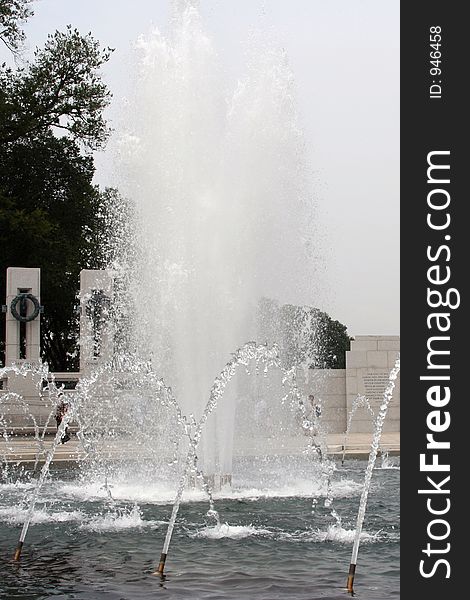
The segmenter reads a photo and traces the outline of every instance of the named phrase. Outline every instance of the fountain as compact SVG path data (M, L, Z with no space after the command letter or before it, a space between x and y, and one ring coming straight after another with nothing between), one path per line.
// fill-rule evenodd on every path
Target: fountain
M362 485L363 466L352 466L347 474L338 469L329 452L321 412L311 418L305 386L313 356L305 356L293 366L284 364L281 330L275 314L259 313L262 298L305 305L318 297L314 282L312 213L302 131L296 111L294 81L285 52L260 33L253 36L247 71L232 91L194 2L178 2L167 34L154 30L136 43L133 87L112 145L118 182L126 200L109 207L118 233L108 249L109 269L105 273L83 272L81 303L82 348L80 381L69 397L69 409L54 436L45 443L61 389L44 365L24 366L24 372L40 372L40 394L50 398L44 424L33 423L37 450L34 468L23 481L4 475L6 496L16 510L0 505L8 525L23 524L14 555L18 562L29 530L32 557L22 556L30 569L36 553L50 554L52 566L79 551L82 559L72 561L80 582L83 559L87 582L94 578L101 538L116 544L117 553L127 553L112 574L130 598L142 593L131 586L137 572L158 573L162 581L171 541L174 564L168 580L178 583L187 571L186 592L195 590L197 578L187 565L205 555L213 573L235 581L236 597L263 597L265 584L255 571L266 563L277 578L270 586L282 585L288 595L292 576L301 582L290 598L310 588L313 564L331 565L330 546L338 559L346 561L344 546L354 539L354 562L360 541L386 547L397 540L393 529L362 532L366 501L361 498L361 522L347 530L359 494L370 487L370 473ZM254 418L247 405L259 410L254 429L295 440L296 446L274 455L263 444L246 454L233 452L235 427L247 427ZM70 546L59 539L51 549L47 535L33 539L34 523L47 528L49 518L84 535ZM71 444L79 459L69 481L55 460L67 424L74 423L75 433ZM268 386L270 402L262 411L255 401L260 387ZM10 443L8 418L0 403L0 423L5 444ZM155 595L155 578L143 577L140 582L149 597ZM312 338L312 317L308 310L300 339ZM218 540L230 562L222 564L213 540ZM282 579L278 564L292 565L289 579ZM154 565L155 543L163 544L158 566ZM18 396L18 402L27 414L28 403ZM230 545L240 538L250 547ZM397 477L392 470L378 476ZM331 578L319 594L332 586ZM305 561L305 573L297 566Z
M247 73L230 91L218 54L203 27L200 14L191 1L177 8L167 35L155 30L139 39L136 45L134 95L128 97L121 134L114 144L120 190L127 196L135 216L133 238L135 242L130 260L127 240L123 252L116 243L114 269L127 283L123 304L131 322L129 346L136 353L151 357L155 369L171 384L184 413L199 419L204 409L206 393L231 352L249 340L258 339L257 306L263 296L287 301L315 297L311 243L311 207L303 155L303 140L295 109L293 77L285 54L263 38L254 41ZM208 419L200 458L206 472L217 477L231 475L233 424L238 384L235 380L228 391L232 398ZM261 340L270 344L280 341L275 322L272 337Z
M309 433L305 447L305 454L311 463L320 464L317 473L320 488L309 493L312 498L312 517L316 514L318 498L325 495L324 505L335 524L329 528L327 536L346 535L341 514L331 505L337 493L333 479L336 468L325 452L318 452L318 442L311 436L320 424L312 420L307 398L297 387L297 376L303 372L297 368L282 369L278 348L248 343L237 351L214 382L204 411L199 421L184 415L171 389L152 371L149 363L140 363L133 357L124 357L97 365L87 376L83 376L70 400L70 406L48 450L43 449L45 430L52 417L61 392L44 365L39 365L33 373L30 367L10 367L7 372L23 376L28 375L45 384L40 386L50 399L51 411L42 430L35 423L35 438L38 444L36 463L41 452L44 462L28 500L21 531L15 552L15 560L20 558L26 535L35 513L35 508L43 492L55 452L69 421L76 420L78 424L77 436L82 445L83 457L81 464L83 482L92 476L101 480L100 489L104 491L107 520L141 518L137 505L130 513L118 506L111 491L121 474L136 469L143 456L140 448L136 456L126 456L126 440L134 441L137 431L133 426L134 421L126 421L124 417L131 401L128 386L132 385L133 397L142 402L146 398L152 402L146 406L147 416L151 415L151 406L155 407L159 423L162 418L162 408L169 413L163 429L171 428L174 435L175 446L171 453L178 468L174 472L179 480L157 572L162 578L169 547L183 494L188 483L199 483L210 501L206 516L217 523L213 535L230 535L234 527L221 523L211 486L198 461L198 446L204 434L204 426L212 413L223 405L220 401L229 401L229 397L224 397L226 388L240 366L248 367L251 362L264 363L263 374L267 377L270 366L282 374L284 394L280 402L294 409L300 418L299 430ZM388 405L399 368L399 360L390 375L390 379L376 423L372 448L362 492L351 565L356 566L359 541L363 539L362 528L373 466ZM157 444L158 456L147 454L144 461L158 479L157 464L164 462L164 471L169 470L168 457L163 458ZM0 410L0 423L4 425L4 438L7 442L5 414ZM350 573L347 588L351 590L355 572ZM27 411L27 405L19 398L19 403ZM116 426L122 429L116 434ZM181 444L185 438L188 444ZM185 451L186 459L181 459Z

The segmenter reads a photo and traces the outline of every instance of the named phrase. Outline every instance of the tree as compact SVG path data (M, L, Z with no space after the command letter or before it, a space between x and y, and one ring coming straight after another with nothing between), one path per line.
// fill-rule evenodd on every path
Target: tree
M41 330L43 355L54 371L77 367L76 355L76 296L80 270L84 268L101 268L103 264L100 240L107 235L105 225L101 217L105 196L92 182L94 170L92 158L81 156L75 143L65 138L58 138L49 133L37 138L0 148L0 252L2 268L1 293L5 298L4 275L6 266L41 267L42 301L45 307Z
M35 52L34 61L15 71L2 64L0 71L0 293L5 298L5 271L8 266L40 267L42 279L42 303L46 306L41 325L43 357L52 370L60 371L78 367L76 338L78 318L75 312L80 270L84 268L102 268L104 259L102 244L110 232L104 206L112 194L108 191L101 192L93 183L94 167L91 151L104 145L109 134L102 112L109 102L110 94L100 78L99 69L110 57L110 49L102 50L90 34L83 36L69 26L65 33L57 32L49 36L44 48ZM1 2L2 24L9 47L17 48L21 33L18 22L28 17L27 2Z
M109 133L102 112L109 103L110 93L99 77L99 68L110 59L111 49L100 50L99 44L91 35L81 36L79 31L68 26L66 33L56 32L49 36L44 49L36 50L34 62L21 69L14 71L3 64L0 70L0 144L11 143L41 135L52 130L62 130L68 137L92 150L99 148L105 143Z
M328 314L317 309L311 309L313 312L314 329L315 333L311 338L311 342L315 344L316 351L313 355L313 359L311 367L318 368L342 369L346 368L345 357L345 353L350 350L350 338L347 333L347 327L338 321L331 318Z
M299 306L288 304L279 306L277 302L265 298L260 301L259 310L261 329L261 336L279 343L281 348L281 356L284 367L289 368L295 365L307 365L312 368L345 368L345 352L350 349L350 339L347 333L347 327L338 321L332 319L328 314L310 306Z
M12 53L17 54L25 38L21 25L34 14L30 6L33 0L0 0L0 39Z

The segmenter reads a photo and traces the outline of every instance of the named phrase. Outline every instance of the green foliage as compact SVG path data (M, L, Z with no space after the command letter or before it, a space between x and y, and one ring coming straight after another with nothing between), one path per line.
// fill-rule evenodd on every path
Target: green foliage
M102 51L91 35L81 36L77 30L68 27L65 33L57 32L49 36L44 48L36 51L34 61L15 71L2 64L0 73L0 298L5 299L5 276L7 266L41 267L41 302L46 307L41 319L41 329L43 357L55 372L78 367L76 335L78 331L77 296L80 270L84 268L103 268L105 259L103 242L108 238L110 225L105 206L116 193L108 190L102 193L93 183L94 165L90 152L104 144L109 134L103 112L111 96L99 77L99 68L109 59L110 49ZM1 2L2 25L28 16L26 2ZM8 13L3 10L7 5L17 11Z
M347 327L338 321L334 320L326 313L310 306L297 306L288 304L280 306L274 301L264 298L260 303L260 314L261 335L280 344L282 360L285 367L289 368L295 365L306 364L313 368L327 368L332 369L345 368L345 352L350 349L350 339L347 333Z
M0 0L0 39L10 51L16 54L20 49L25 37L21 25L30 17L34 14L30 6L33 0Z
M24 68L14 71L4 65L0 68L0 140L2 144L36 136L51 130L61 130L72 139L82 143L89 149L96 149L103 145L109 134L102 112L109 102L110 94L99 75L99 68L109 60L111 49L101 50L98 43L91 35L81 36L79 32L69 26L65 33L57 32L50 35L44 48L35 51L35 60Z
M107 232L101 217L105 197L92 182L94 169L91 157L82 157L74 141L48 134L33 139L0 146L0 228L1 298L5 297L5 270L8 266L41 267L42 301L46 308L42 321L42 345L45 357L55 370L64 370L77 365L74 359L76 326L74 311L80 270L84 268L101 268L103 260L100 242Z

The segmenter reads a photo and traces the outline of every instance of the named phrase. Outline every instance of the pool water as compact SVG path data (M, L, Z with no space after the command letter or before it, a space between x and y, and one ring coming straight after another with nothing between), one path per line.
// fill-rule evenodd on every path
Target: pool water
M25 500L32 491L32 483L18 481L0 483L0 598L107 599L242 599L273 600L279 598L302 600L348 598L345 587L351 554L356 519L366 462L349 460L342 466L338 463L332 480L333 504L326 508L321 497L312 515L312 500L305 491L307 486L268 489L234 484L234 492L215 495L216 508L220 515L220 527L207 514L208 504L201 494L189 494L183 499L168 556L164 581L152 574L158 562L172 505L164 494L153 493L151 484L114 490L115 503L109 503L103 489L76 481L73 472L53 472L43 491L18 565L11 560L25 515ZM400 471L396 463L388 468L375 468L370 492L355 578L355 595L362 599L379 600L399 597L399 495Z

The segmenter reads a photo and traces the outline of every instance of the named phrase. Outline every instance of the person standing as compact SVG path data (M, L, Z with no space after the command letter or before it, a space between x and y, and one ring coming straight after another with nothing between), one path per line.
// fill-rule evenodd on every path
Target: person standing
M311 444L319 456L320 460L323 460L323 455L320 440L319 441L320 429L319 422L322 413L320 402L316 402L313 394L308 395L309 405L305 414L310 424L310 426L306 432L311 436Z
M57 406L55 418L57 426L58 431L65 414L68 409L68 404L61 398L62 394L59 398L59 402ZM68 424L65 428L64 434L61 438L61 443L63 444L70 440L71 437L68 431Z

